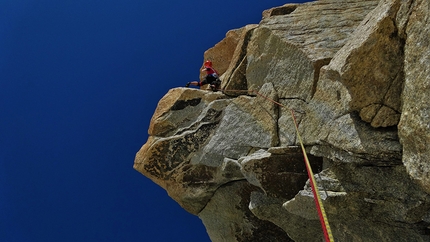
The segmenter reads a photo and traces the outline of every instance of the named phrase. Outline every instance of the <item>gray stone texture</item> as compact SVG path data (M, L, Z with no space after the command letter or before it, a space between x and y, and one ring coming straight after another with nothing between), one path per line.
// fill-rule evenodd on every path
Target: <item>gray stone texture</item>
M227 32L226 38L205 53L203 57L212 59L215 67L220 67L223 91L215 92L186 88L173 88L161 99L150 123L148 140L136 155L134 168L165 189L171 197L190 213L200 216L212 241L323 241L323 236L305 166L295 123L310 161L335 241L430 241L430 106L427 100L430 93L430 21L429 0L320 0L302 4L289 4L264 11L262 22Z

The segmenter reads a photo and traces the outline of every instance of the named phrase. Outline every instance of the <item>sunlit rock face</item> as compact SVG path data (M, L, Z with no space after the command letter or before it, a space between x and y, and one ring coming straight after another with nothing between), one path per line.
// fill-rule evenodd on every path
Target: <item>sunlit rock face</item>
M163 188L187 211L200 217L212 241L322 241L323 235L294 123L298 124L298 130L309 158L335 241L430 241L430 105L427 98L430 93L430 52L429 43L430 29L429 2L425 0L348 0L321 0L302 4L289 4L264 11L262 22L228 32L222 41L204 53L204 58L212 60L215 68L219 67L223 90L216 92L186 88L173 88L160 100L150 124L148 140L136 155L134 168Z

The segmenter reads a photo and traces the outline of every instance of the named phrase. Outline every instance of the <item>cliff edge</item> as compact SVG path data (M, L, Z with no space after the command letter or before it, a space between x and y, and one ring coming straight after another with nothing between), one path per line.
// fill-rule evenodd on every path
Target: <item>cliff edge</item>
M161 99L151 120L148 140L136 155L134 168L166 190L170 196L189 212L198 216L203 222L212 241L321 241L323 236L293 120L290 110L293 110L321 195L335 241L430 241L430 106L427 99L430 92L430 6L428 0L321 0L302 4L289 4L264 11L261 23L229 31L224 39L204 54L205 59L211 59L222 76L222 91L215 92L188 88L174 88Z

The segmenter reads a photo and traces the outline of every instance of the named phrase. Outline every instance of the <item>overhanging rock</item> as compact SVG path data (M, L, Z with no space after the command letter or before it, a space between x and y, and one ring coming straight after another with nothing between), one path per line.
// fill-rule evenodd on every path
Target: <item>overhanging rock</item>
M223 41L204 54L212 58L215 66L222 66L223 93L185 88L174 88L161 99L150 124L148 141L137 154L134 167L163 188L186 210L200 217L213 241L321 241L323 237L303 161L293 120L293 112L315 173L316 182L336 241L430 241L429 122L430 112L427 103L430 76L429 71L429 3L425 0L348 0L320 0L304 4L288 5L265 12L263 20L257 25L249 25L229 33Z

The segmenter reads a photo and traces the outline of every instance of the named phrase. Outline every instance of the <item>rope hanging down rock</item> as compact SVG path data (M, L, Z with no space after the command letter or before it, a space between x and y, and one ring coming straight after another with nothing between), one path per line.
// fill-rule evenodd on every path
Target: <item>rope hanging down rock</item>
M282 104L254 90L235 90L219 89L220 91L227 92L242 92L253 93L265 99L266 100L271 102L283 108L289 109L291 113L292 118L294 122L296 132L298 140L300 144L304 158L304 160L309 178L318 214L321 224L324 236L326 242L334 242L333 236L331 230L320 195L315 179L314 174L310 165L302 139L299 131L298 126L294 112L294 110L289 108Z

